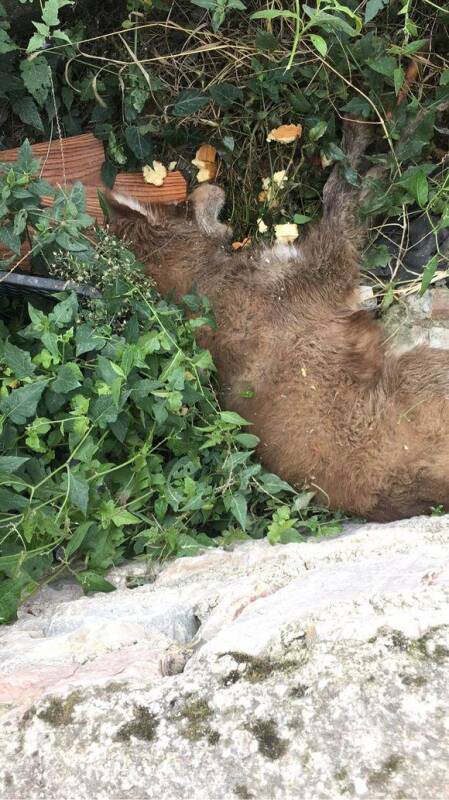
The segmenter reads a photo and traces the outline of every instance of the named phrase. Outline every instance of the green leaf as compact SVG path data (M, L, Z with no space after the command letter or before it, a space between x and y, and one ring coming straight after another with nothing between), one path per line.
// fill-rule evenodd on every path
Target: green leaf
M20 571L18 577L3 580L0 584L0 624L4 624L15 620L18 607L22 601L37 585L24 571Z
M222 83L209 87L209 94L213 101L225 110L229 110L236 101L243 101L243 93L240 88L229 83Z
M130 126L125 129L125 137L127 145L133 154L140 162L144 164L152 161L153 153L153 147L151 141L147 135L142 135L139 126Z
M282 491L294 492L294 489L286 482L281 479L276 475L271 473L264 473L261 478L261 481L265 490L271 494L275 495Z
M73 0L46 0L42 12L42 19L44 23L50 26L55 26L60 24L59 15L59 10L65 6L69 5L73 5Z
M214 11L217 4L217 0L190 0L191 4L195 5L199 7L203 8Z
M75 532L71 537L70 540L65 548L65 555L68 560L80 547L85 538L93 524L92 521L88 521L79 525Z
M106 345L106 339L95 332L90 323L83 323L77 327L75 336L76 346L76 355L79 356L87 352L96 350L100 350Z
M7 397L0 400L0 409L8 418L12 422L20 425L25 424L25 421L36 414L37 406L48 383L49 379L40 380L17 389L13 389Z
M301 225L310 222L313 218L309 216L300 214L295 214L294 217L294 222Z
M243 494L237 493L232 496L231 501L229 505L229 509L243 530L247 529L246 528L247 512L247 502Z
M45 48L46 44L46 36L40 33L34 33L30 39L27 48L26 53L32 53L38 50Z
M71 292L67 298L56 305L49 316L49 320L55 324L59 328L68 327L74 319L78 309L78 302L75 292Z
M117 510L112 516L112 522L118 527L125 525L136 524L140 523L140 518L124 509L122 510Z
M44 56L38 56L37 58L29 59L23 59L20 64L20 70L24 84L28 91L34 98L39 105L43 106L48 96L51 86L51 70Z
M400 65L399 67L395 68L393 75L394 81L395 93L397 97L404 83L405 75L404 71Z
M16 346L7 341L4 346L3 355L4 360L8 367L12 371L15 378L21 379L32 376L36 369L34 364L32 363L30 354L26 351Z
M110 592L115 591L116 587L111 583L96 573L90 570L86 570L86 571L76 574L76 579L83 588L84 592L87 593L98 591L103 592Z
M254 13L250 15L250 19L265 19L270 20L275 19L280 17L285 18L292 18L296 19L297 15L293 12L288 10L262 10Z
M373 59L367 59L366 63L372 70L376 72L381 74L386 77L393 78L394 72L397 66L397 60L392 56L386 55Z
M260 438L255 435L247 433L240 433L235 436L235 439L238 443L247 448L252 449L256 448L260 442Z
M187 89L179 93L175 101L173 108L173 115L177 117L183 117L192 114L205 107L209 103L209 98L202 91L194 89Z
M71 502L76 508L80 509L83 514L86 515L89 501L89 485L85 479L76 474L71 470L69 470L69 498Z
M435 254L427 263L424 268L422 275L421 285L419 293L421 297L426 291L430 284L432 279L437 271L439 262L439 255Z
M3 28L0 28L0 55L19 49L18 47Z
M25 96L15 101L12 106L14 112L24 123L33 127L43 133L44 129L43 123L36 104L32 98L28 96Z
M29 457L7 456L0 456L0 471L4 472L13 473L17 471L23 464L29 461Z
M329 124L324 120L319 120L309 131L309 136L310 140L314 142L319 140L325 133Z
M235 425L246 425L250 424L248 421L241 417L238 413L230 411L222 411L218 414L223 422Z
M67 394L80 386L83 380L83 376L81 371L77 364L73 363L68 363L59 367L56 378L51 385L52 390L61 394Z
M256 34L256 38L255 42L258 49L264 51L274 51L279 47L279 43L277 39L271 32L259 29Z
M327 54L327 44L323 37L315 34L311 34L310 39L317 50L324 58Z
M368 0L365 9L364 19L365 23L369 22L376 17L376 16L384 7L388 5L389 0Z
M14 223L10 223L5 225L0 226L0 242L9 250L19 255L21 250L21 240L19 235L14 232Z
M428 199L428 182L426 174L422 171L418 171L415 175L415 179L410 187L419 205L422 209L426 204Z

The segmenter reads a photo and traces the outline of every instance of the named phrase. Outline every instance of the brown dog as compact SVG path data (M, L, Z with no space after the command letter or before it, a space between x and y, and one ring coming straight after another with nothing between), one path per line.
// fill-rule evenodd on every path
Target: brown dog
M193 192L186 207L144 207L132 199L110 193L107 198L113 213L112 231L128 239L162 294L172 292L179 298L193 288L210 299L218 330L200 329L198 335L201 345L210 349L218 370L224 406L237 412L252 423L251 431L261 437L258 454L264 465L298 488L314 489L318 500L329 507L375 520L390 520L427 512L438 503L449 509L449 353L421 346L401 356L388 356L384 351L382 326L367 312L352 308L359 281L359 250L364 235L355 215L357 195L340 177L335 168L324 189L323 217L299 244L274 246L239 255L228 254L223 246L230 230L217 220L225 199L221 188L205 184ZM343 141L349 163L356 169L367 144L366 125L348 126Z

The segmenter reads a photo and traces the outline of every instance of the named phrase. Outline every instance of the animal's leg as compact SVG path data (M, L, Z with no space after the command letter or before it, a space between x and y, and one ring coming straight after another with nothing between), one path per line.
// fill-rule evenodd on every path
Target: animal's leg
M223 208L225 201L225 194L223 189L217 185L203 184L194 190L189 197L189 203L192 207L195 220L199 228L206 236L219 239L226 239L232 234L232 230L228 225L221 223L218 219L220 213Z
M363 239L363 227L357 219L359 190L348 184L343 177L338 163L333 169L323 191L323 212L322 221L312 228L301 250L304 263L308 266L306 280L319 288L322 294L330 294L332 300L340 302L357 289L359 278L359 254ZM353 122L345 124L342 146L346 153L349 165L357 171L364 153L371 140L371 127L366 124Z

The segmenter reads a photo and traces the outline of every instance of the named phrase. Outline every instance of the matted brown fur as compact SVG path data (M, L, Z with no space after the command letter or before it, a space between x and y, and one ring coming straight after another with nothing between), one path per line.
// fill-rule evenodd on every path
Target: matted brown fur
M218 370L224 406L241 414L252 423L251 431L261 438L258 455L265 466L299 489L307 487L316 491L318 500L332 508L371 519L385 521L427 512L438 503L449 509L449 352L421 347L397 358L384 352L382 327L367 311L354 311L352 303L359 279L359 249L363 234L354 217L354 196L335 170L325 187L323 217L298 244L261 249L232 256L223 246L229 230L216 220L225 200L221 188L204 184L192 194L186 206L175 208L137 207L131 200L110 194L114 231L129 240L163 295L170 292L179 297L193 288L210 299L217 323L217 330L199 329L199 342L211 351ZM346 131L345 147L351 165L357 166L368 139L362 125Z

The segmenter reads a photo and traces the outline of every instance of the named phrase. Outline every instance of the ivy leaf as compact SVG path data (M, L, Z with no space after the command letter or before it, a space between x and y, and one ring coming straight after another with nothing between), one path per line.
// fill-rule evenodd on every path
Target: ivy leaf
M24 84L28 91L36 101L39 106L43 106L48 96L51 86L51 70L44 56L39 56L31 60L27 59L22 60L20 66L21 73Z
M72 470L69 470L69 498L73 505L77 508L86 516L89 499L89 485L87 481L78 475L75 475Z
M32 363L30 354L26 351L16 346L7 341L4 346L3 355L4 360L9 369L11 369L15 378L21 379L32 376L36 368L34 364Z
M35 102L30 96L24 96L15 101L12 107L14 112L24 123L33 127L43 133L44 131L44 126L42 120Z
M183 117L194 113L207 105L210 99L202 91L194 89L187 89L179 93L175 101L173 108L173 115L177 117Z
M37 406L50 379L40 380L35 382L13 390L9 395L0 401L0 411L6 415L11 422L21 425L25 424L26 420L35 415Z

